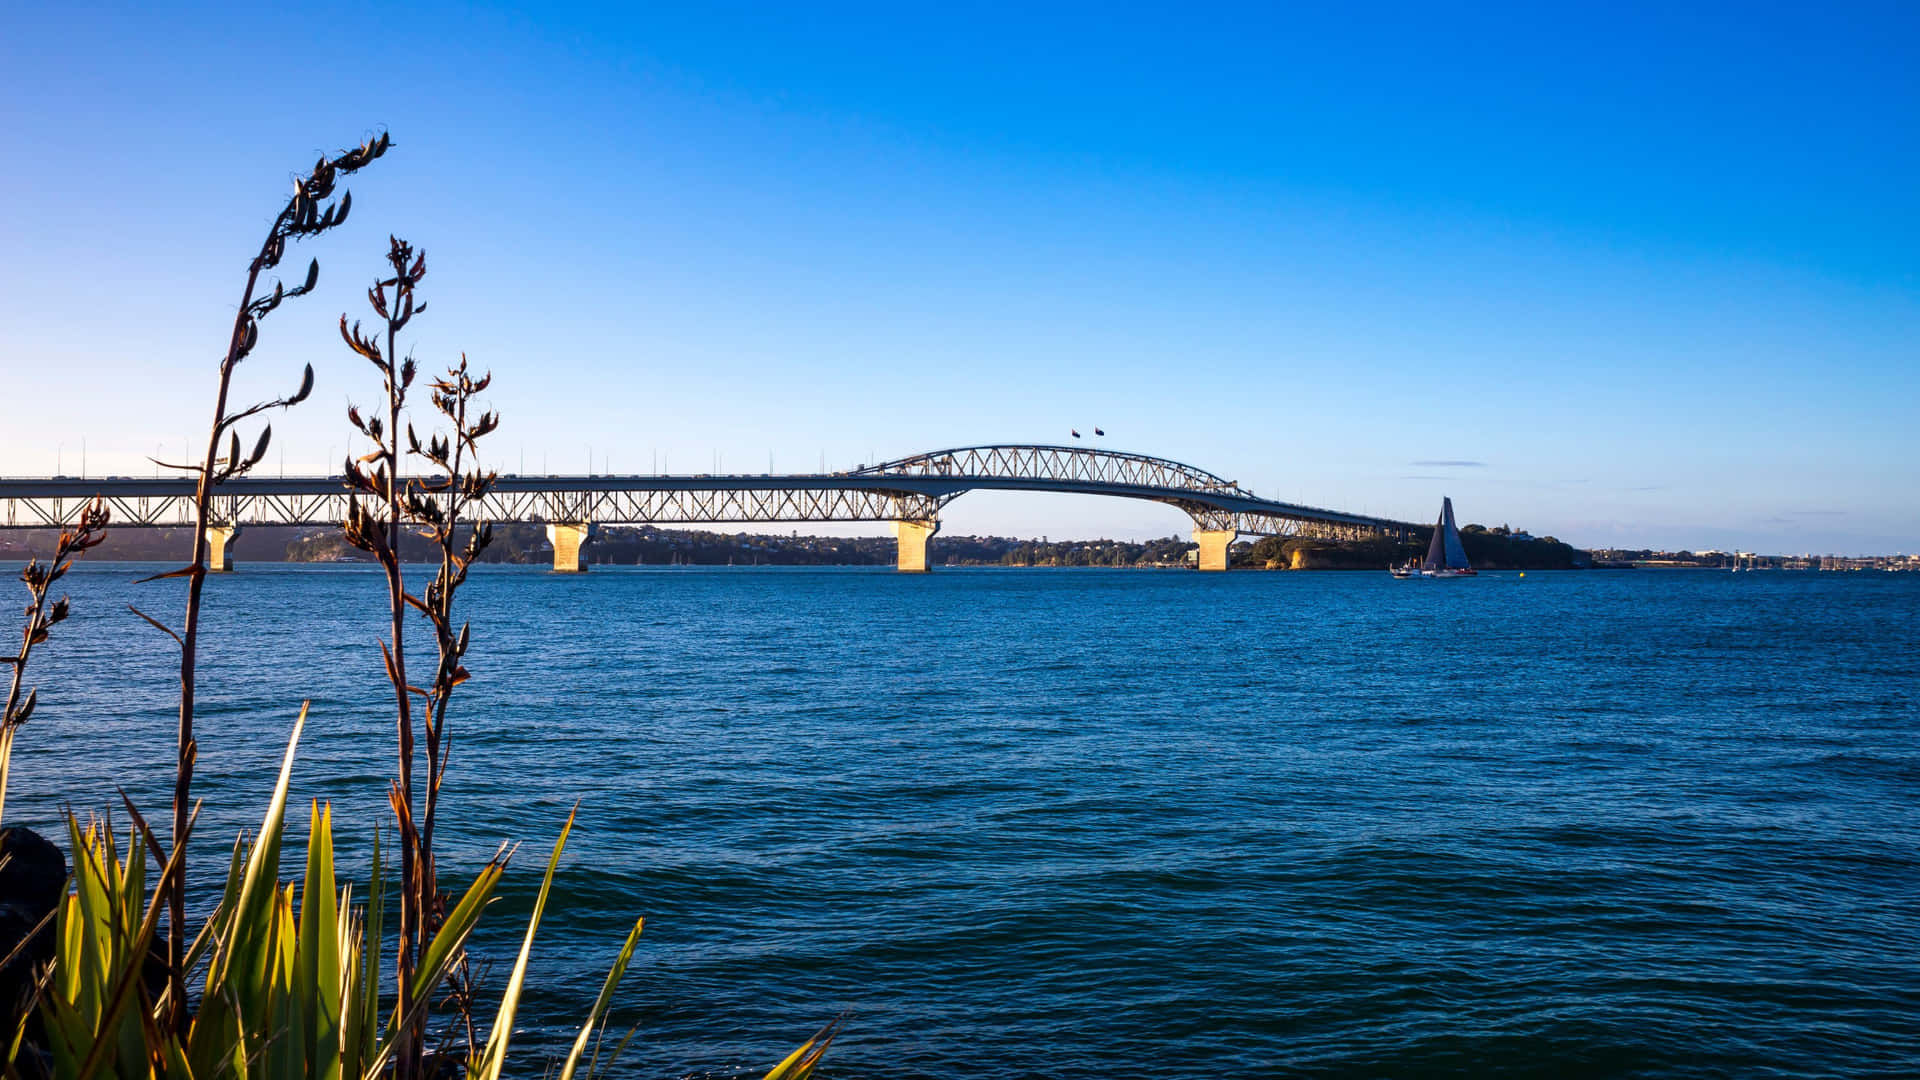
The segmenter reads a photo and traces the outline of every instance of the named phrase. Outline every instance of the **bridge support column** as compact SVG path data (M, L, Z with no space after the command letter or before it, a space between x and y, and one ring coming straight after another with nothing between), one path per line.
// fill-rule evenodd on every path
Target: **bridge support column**
M895 521L897 541L897 569L902 572L927 572L929 568L927 557L928 541L939 531L938 521Z
M1192 535L1198 547L1197 569L1204 571L1224 571L1228 569L1230 545L1237 539L1238 531L1233 529L1215 530L1195 528Z
M210 572L231 572L233 568L233 548L242 528L237 525L209 525L205 530L208 553L208 568Z
M592 526L590 522L573 523L548 523L547 534L553 549L554 572L585 572L588 568L585 549L591 538Z

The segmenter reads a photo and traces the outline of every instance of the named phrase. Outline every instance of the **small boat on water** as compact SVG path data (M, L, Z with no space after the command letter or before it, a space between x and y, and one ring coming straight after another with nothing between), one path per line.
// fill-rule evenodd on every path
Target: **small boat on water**
M1433 536L1424 560L1390 568L1392 575L1398 579L1432 578L1439 579L1477 576L1465 553L1456 524L1450 497L1443 497L1442 511L1434 529Z

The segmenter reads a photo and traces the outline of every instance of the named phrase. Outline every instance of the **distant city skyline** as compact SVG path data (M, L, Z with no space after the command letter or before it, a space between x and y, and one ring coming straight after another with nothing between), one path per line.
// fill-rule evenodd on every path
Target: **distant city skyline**
M427 310L408 331L429 372L467 355L496 374L497 465L517 472L594 472L814 471L972 443L1075 441L1185 460L1276 499L1424 521L1451 495L1463 523L1506 524L1582 546L1872 554L1920 549L1920 73L1920 11L1894 4L1823 11L1756 5L1675 12L1403 9L1357 16L1251 7L1177 16L1106 8L570 10L521 13L417 5L331 9L324 19L273 9L22 9L0 43L0 82L15 159L0 188L5 399L0 474L88 471L145 476L204 428L215 361L257 237L291 173L381 127L393 132L394 153L352 181L354 221L288 258L290 278L319 258L320 289L274 314L239 380L247 400L291 387L305 362L320 374L312 402L278 418L265 468L317 473L349 452L343 406L378 393L373 371L338 344L338 317L360 318L390 231L428 251ZM1186 532L1179 510L1121 500L972 493L948 507L944 532L1139 539Z

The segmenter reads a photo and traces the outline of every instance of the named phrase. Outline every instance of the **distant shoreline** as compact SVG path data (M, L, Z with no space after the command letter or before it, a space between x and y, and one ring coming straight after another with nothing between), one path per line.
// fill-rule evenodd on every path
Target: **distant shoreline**
M589 565L802 566L893 566L897 559L896 540L883 536L843 537L626 526L600 528L586 550ZM1664 569L1753 570L1920 570L1920 556L1771 556L1740 552L1577 549L1554 538L1468 524L1461 533L1472 566L1488 571ZM934 567L962 567L1184 569L1192 566L1196 545L1180 535L1145 541L1041 539L937 534L930 543L929 560ZM1427 538L1417 535L1400 544L1383 537L1344 541L1309 537L1254 537L1234 545L1232 569L1378 571L1424 557ZM237 564L313 564L369 562L365 555L350 546L339 528L270 526L244 529L231 551ZM106 541L89 561L183 562L190 557L192 533L187 528L110 530ZM552 554L544 528L536 525L497 526L488 563L551 564ZM43 557L58 539L53 529L0 530L0 560ZM426 542L410 535L402 544L404 560L426 562L432 555Z

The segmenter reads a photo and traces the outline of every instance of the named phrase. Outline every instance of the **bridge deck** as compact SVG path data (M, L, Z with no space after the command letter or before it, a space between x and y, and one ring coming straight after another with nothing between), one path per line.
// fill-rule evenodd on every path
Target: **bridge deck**
M497 522L632 524L836 522L934 522L945 503L970 490L993 490L1102 495L1162 502L1188 512L1198 530L1276 535L1390 533L1402 536L1412 523L1267 500L1211 473L1167 459L1082 447L995 445L944 450L846 472L797 474L501 476L475 516ZM193 478L0 478L0 528L37 528L68 524L96 494L108 500L117 526L173 527L193 524ZM348 495L340 477L248 477L232 479L218 488L212 509L214 521L236 525L304 525L345 520Z
M481 513L497 522L590 521L605 524L932 520L947 501L970 490L996 490L1104 495L1166 502L1201 518L1244 517L1242 532L1292 534L1281 522L1399 532L1410 523L1261 499L1233 488L1201 491L1135 484L1035 477L832 474L790 474L570 476L502 475ZM69 524L82 506L96 494L108 500L118 526L176 527L192 524L192 479L58 478L0 479L0 528L42 528ZM344 521L347 493L339 477L242 477L217 488L216 517L239 525L294 525Z

